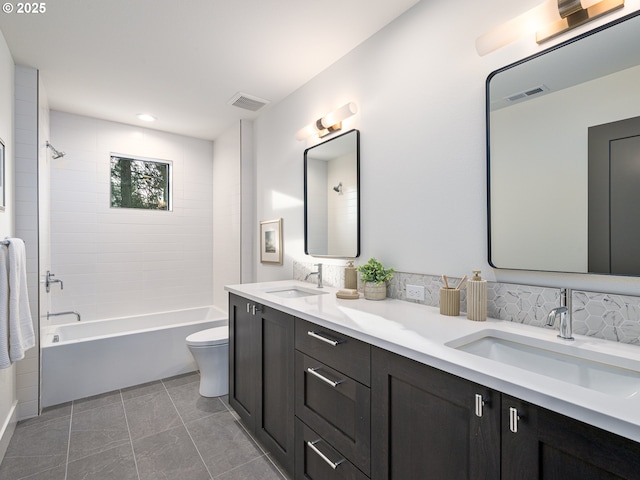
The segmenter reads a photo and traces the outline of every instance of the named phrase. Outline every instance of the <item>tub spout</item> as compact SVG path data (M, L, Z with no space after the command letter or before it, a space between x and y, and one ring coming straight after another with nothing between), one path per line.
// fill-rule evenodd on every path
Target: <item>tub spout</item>
M53 313L47 312L47 320L51 319L50 318L50 317L66 315L74 315L77 317L77 321L81 321L81 316L79 312L73 311L67 311L65 312Z

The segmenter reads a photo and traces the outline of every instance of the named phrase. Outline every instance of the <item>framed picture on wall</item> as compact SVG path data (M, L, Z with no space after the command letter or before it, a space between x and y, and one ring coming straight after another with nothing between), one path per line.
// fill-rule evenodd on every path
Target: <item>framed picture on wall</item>
M260 259L261 263L283 264L282 233L282 218L274 220L264 221L260 221Z
M2 139L0 139L0 211L4 211L6 206L5 199L5 145Z

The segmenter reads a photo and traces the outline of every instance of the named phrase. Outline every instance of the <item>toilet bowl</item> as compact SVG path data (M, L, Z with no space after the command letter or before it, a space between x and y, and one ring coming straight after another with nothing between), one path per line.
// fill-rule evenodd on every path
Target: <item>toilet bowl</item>
M217 397L228 393L228 326L224 326L203 330L189 335L186 339L186 343L198 366L201 377L199 391L200 395L207 397Z

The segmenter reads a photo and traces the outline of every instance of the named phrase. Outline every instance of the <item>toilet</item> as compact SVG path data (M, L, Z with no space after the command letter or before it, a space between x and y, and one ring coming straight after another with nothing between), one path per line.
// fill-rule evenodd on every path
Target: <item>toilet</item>
M200 331L189 335L186 339L186 343L198 366L201 377L199 391L200 395L207 397L217 397L228 393L228 326L222 326Z

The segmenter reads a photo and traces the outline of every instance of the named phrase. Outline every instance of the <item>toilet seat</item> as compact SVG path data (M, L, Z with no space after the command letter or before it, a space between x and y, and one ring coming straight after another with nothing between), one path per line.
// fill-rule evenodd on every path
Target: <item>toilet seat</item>
M228 326L220 326L222 327L217 327L200 331L189 335L186 339L187 345L197 347L211 346L227 344L228 342Z

